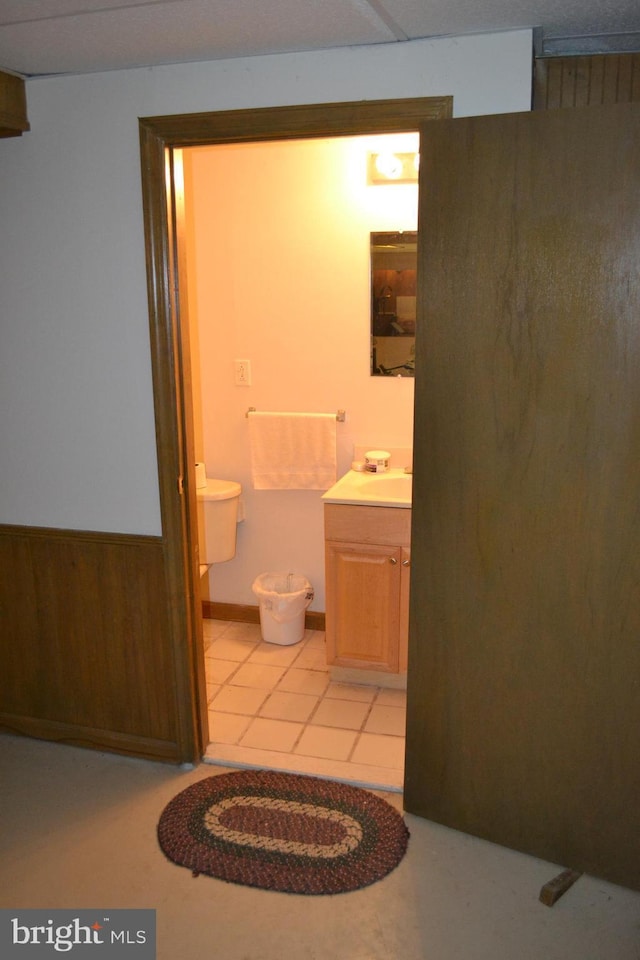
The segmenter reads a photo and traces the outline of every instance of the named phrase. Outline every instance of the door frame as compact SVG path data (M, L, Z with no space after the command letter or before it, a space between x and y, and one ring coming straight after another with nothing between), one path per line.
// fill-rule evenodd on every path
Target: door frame
M170 601L172 646L175 672L175 703L181 760L199 763L208 741L208 733L197 550L195 533L196 502L191 473L185 465L195 462L192 402L190 387L188 318L181 308L179 249L178 239L181 226L181 198L175 186L182 147L391 133L417 130L427 121L452 117L453 96L305 105L148 117L139 119L142 188L153 386L165 582Z

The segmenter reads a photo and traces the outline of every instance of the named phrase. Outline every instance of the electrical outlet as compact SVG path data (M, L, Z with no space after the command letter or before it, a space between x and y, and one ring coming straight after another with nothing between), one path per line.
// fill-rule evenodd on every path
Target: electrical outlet
M249 360L235 360L234 364L235 384L241 386L251 386L251 368Z

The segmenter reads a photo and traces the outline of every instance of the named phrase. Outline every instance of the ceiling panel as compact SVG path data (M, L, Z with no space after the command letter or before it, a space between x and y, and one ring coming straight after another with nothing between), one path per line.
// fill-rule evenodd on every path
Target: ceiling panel
M5 3L0 3L0 66L25 74L92 71L162 63L226 58L359 44L377 43L396 39L392 32L370 5L359 0L254 0L174 0L170 2L121 6L75 14L2 24ZM58 7L70 8L70 0L59 0Z
M618 36L624 50L640 48L640 0L427 0L27 0L0 0L0 68L30 76L54 73L78 73L171 63L220 59L378 43L399 42L410 39L538 27L541 37Z
M386 9L412 39L425 36L424 30L428 25L430 35L465 34L526 27L541 27L545 35L566 37L634 32L640 28L640 0L452 0L448 3L444 0L384 0Z
M59 17L88 12L146 5L158 5L166 3L166 0L25 0L0 0L0 24L35 20Z

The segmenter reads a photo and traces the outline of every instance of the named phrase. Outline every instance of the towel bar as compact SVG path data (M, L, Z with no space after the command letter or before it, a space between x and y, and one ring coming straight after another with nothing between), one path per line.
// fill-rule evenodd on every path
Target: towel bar
M336 420L339 422L345 422L346 418L346 410L338 410L336 414ZM256 411L256 407L249 407L245 413L245 417L248 418L249 414Z

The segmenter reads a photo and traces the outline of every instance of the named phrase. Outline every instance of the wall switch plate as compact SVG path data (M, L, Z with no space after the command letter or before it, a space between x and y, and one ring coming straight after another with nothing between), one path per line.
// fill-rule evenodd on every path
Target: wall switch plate
M249 360L234 360L234 368L235 384L241 386L251 386L251 366Z

